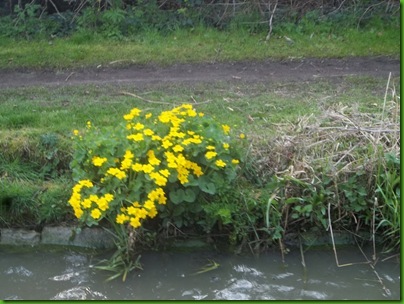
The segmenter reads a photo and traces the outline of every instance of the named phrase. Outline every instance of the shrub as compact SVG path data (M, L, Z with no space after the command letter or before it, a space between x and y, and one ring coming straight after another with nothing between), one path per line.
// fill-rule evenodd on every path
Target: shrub
M168 111L163 111L156 117L150 112L145 114L135 107L123 117L125 121L114 126L100 129L88 122L85 132L74 130L75 150L71 165L76 183L69 201L78 220L90 226L98 224L102 219L106 219L114 228L120 248L127 248L123 252L126 257L126 265L131 264L130 253L134 250L136 229L147 219L156 217L159 211L164 212L168 203L174 209L177 216L183 214L189 204L197 204L198 194L203 193L213 195L228 187L235 178L240 156L235 148L237 139L232 138L229 126L221 124L197 111L190 105L183 105Z

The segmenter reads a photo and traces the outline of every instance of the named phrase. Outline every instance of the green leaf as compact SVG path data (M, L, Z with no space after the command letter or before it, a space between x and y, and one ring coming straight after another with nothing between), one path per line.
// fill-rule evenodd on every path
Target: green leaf
M182 205L178 205L178 206L174 208L173 215L174 216L180 216L185 210L185 209Z
M183 189L176 189L178 190L170 191L169 193L169 197L171 201L175 204L178 204L184 201L184 199L185 193Z
M194 202L196 198L196 194L193 189L189 189L189 188L185 190L183 200L187 202L191 202L190 203Z
M209 179L205 177L201 177L198 181L199 181L199 188L204 192L213 195L216 193L216 188L214 183L210 182L210 180Z

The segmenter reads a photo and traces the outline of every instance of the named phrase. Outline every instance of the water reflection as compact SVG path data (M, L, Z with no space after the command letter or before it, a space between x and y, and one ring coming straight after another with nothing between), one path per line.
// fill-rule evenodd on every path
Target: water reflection
M25 252L13 252L0 247L0 298L11 300L23 299L28 300L46 299L65 300L96 300L107 299L111 300L144 299L219 300L339 300L343 299L358 300L398 300L400 296L400 264L398 258L376 264L375 271L368 265L360 264L340 268L336 266L333 254L330 250L314 250L305 252L306 270L302 266L299 253L290 253L286 258L286 263L282 263L278 252L274 251L258 258L247 256L222 255L211 252L187 253L147 253L142 256L144 271L131 273L124 284L119 280L106 282L109 273L98 271L90 266L109 255L69 250L32 249ZM209 259L221 264L219 268L195 276L195 271L205 265ZM350 248L339 251L339 255L348 261L358 260L359 256Z

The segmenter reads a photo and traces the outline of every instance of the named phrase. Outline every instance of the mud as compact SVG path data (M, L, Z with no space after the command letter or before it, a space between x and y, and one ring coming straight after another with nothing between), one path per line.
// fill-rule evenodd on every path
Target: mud
M105 84L109 83L130 84L141 86L156 84L183 83L209 83L221 81L236 83L241 82L273 82L318 80L323 78L334 79L350 76L366 76L387 78L391 71L393 77L400 76L400 59L385 57L350 57L341 59L320 59L316 58L294 59L279 61L266 60L261 61L226 62L183 64L176 64L169 66L147 65L114 66L112 63L104 66L76 69L50 70L45 69L39 70L29 70L25 69L15 70L0 70L0 88L11 88L43 85L48 86L60 86L84 84Z

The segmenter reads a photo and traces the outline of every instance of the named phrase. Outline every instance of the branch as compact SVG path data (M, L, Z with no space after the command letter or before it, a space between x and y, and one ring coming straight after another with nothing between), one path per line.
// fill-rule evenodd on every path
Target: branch
M122 91L121 90L120 94L134 97L141 100L149 103L158 104L171 105L171 103L165 102L152 101L144 98L133 93Z
M276 9L277 8L278 0L277 0L272 11L272 13L270 8L271 6L270 0L268 3L268 9L271 14L268 22L269 24L269 31L266 37L266 41L268 41L270 39L271 35L273 29L272 24L273 17Z

